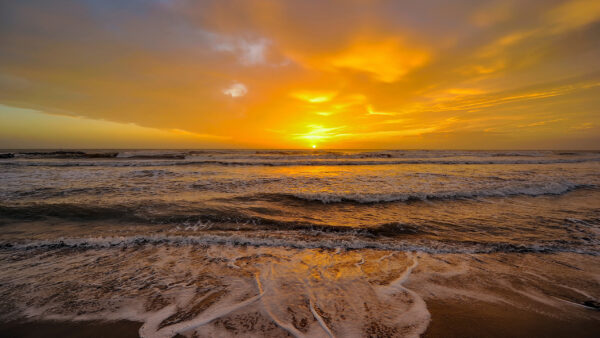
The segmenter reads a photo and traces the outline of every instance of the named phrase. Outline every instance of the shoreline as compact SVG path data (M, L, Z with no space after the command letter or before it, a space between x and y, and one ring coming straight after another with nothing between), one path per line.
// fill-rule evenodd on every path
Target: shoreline
M5 269L0 276L0 293L5 295L0 333L1 337L138 337L141 331L147 337L169 337L177 331L189 337L194 330L198 336L221 336L283 337L291 335L319 337L331 332L340 337L489 337L595 337L600 323L600 310L582 305L599 299L598 279L600 274L597 256L561 253L553 254L504 253L486 254L431 254L415 252L390 252L374 250L346 251L260 247L147 245L142 247L75 250L64 248L18 251L0 250Z
M553 316L541 314L532 310L526 310L508 305L502 305L478 301L472 301L446 300L430 300L426 303L431 316L431 320L427 329L421 337L426 338L449 337L529 337L537 336L552 337L596 337L598 328L600 324L600 312L592 309L588 310L598 312L598 320L587 318L558 318ZM124 320L114 321L87 321L23 320L0 323L0 336L20 338L39 337L61 337L68 338L80 337L99 338L103 337L120 338L139 337L139 329L144 323Z
M66 321L44 320L38 320L30 321L25 320L21 321L0 322L0 336L18 338L54 337L71 338L81 337L94 338L122 338L139 337L139 329L144 323L124 320L114 321Z
M467 301L431 300L426 304L431 315L431 320L426 331L421 337L426 338L444 337L448 338L487 337L520 337L524 338L535 337L547 337L568 338L572 337L587 338L597 337L600 326L600 312L592 310L598 313L598 319L580 318L561 318L507 305L502 305L473 300Z
M597 337L598 327L600 327L600 311L589 309L590 313L596 312L598 319L584 318L562 318L504 304L498 304L474 300L468 301L441 299L429 299L427 303L427 308L432 317L425 332L420 336L424 338L453 337L553 337L578 337L582 338L591 337ZM58 337L71 338L80 337L99 338L103 337L120 338L139 337L139 330L144 323L126 320L110 321L91 320L87 321L39 320L19 320L8 322L0 323L0 336L20 338L39 337ZM233 331L231 336L236 336ZM179 335L174 337L183 337Z

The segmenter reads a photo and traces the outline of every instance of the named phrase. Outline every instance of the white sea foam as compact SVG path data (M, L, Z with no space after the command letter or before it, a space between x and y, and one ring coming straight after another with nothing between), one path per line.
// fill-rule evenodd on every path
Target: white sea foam
M127 319L142 322L141 336L168 337L177 334L208 336L284 336L289 334L300 337L417 336L425 330L430 318L426 303L431 299L476 300L517 307L590 312L584 305L598 294L596 284L600 227L598 209L600 180L598 172L599 153L503 151L219 151L136 151L93 155L77 152L23 155L1 160L0 226L0 319L114 320Z
M0 254L3 269L0 273L0 292L6 295L0 302L4 309L14 309L0 315L4 320L26 315L33 319L78 320L116 320L125 319L143 322L140 332L141 337L171 337L178 333L217 336L282 336L287 332L299 337L357 337L377 334L412 337L417 337L426 330L431 318L425 302L431 299L457 298L492 302L531 310L531 303L544 306L545 311L590 311L581 305L586 296L595 292L588 275L581 268L597 262L597 257L577 256L582 262L573 261L573 256L552 255L553 260L561 260L577 266L553 265L556 271L545 269L544 255L479 255L476 261L464 255L430 255L420 252L394 252L371 250L343 251L259 247L205 246L147 246L132 248L107 246L88 250L84 252L68 247L56 248L56 254L35 250L19 252L3 249ZM554 293L566 273L569 277L569 287L580 291ZM522 269L537 275L544 273L544 280L521 277ZM512 285L528 285L514 290ZM225 262L236 262L235 269ZM518 266L511 263L512 256L518 262Z
M592 249L555 245L545 245L533 243L527 244L492 243L454 242L445 242L430 240L421 240L415 241L396 239L392 240L360 238L351 234L347 236L336 234L331 235L317 231L314 238L293 234L289 235L284 232L269 231L264 233L258 232L253 236L240 234L224 235L213 234L181 236L159 235L116 237L63 238L51 240L37 240L13 242L0 242L0 249L9 250L59 249L64 248L89 249L142 246L146 245L157 246L199 246L216 245L266 247L283 247L299 249L357 250L364 249L370 249L392 251L417 251L431 253L482 253L505 252L571 252L595 255L599 253Z
M406 337L420 337L428 327L431 317L423 298L413 291L404 286L405 283L414 269L418 266L418 259L410 253L408 255L409 259L412 259L412 264L406 267L406 270L395 280L377 290L380 294L382 298L389 299L394 297L394 295L400 292L405 292L412 298L412 304L398 319L398 326L413 326L413 331Z
M17 307L35 319L86 320L127 319L143 321L139 336L153 338L172 337L178 333L219 332L219 320L224 320L254 336L280 336L283 330L297 337L365 336L374 324L377 330L400 332L406 336L417 336L427 325L422 314L415 310L423 305L416 294L410 294L410 301L404 300L404 293L409 291L401 286L415 264L408 268L407 273L384 298L377 291L381 286L354 264L357 260L355 254L312 251L294 251L262 248L246 249L212 247L201 250L176 247L155 250L148 248L128 252L114 249L99 249L84 255L68 250L54 258L33 255L5 265L6 269L0 276L0 291L22 282L44 276L31 291L11 300L17 303ZM391 273L406 264L401 255L387 262ZM245 262L243 268L229 269L220 262L234 258ZM22 263L41 259L42 266L23 268ZM95 302L68 303L72 299L85 300L95 297ZM68 294L65 298L52 296L58 289ZM0 259L6 261L7 257L0 252ZM165 300L156 307L157 298ZM364 263L371 264L371 258Z
M486 190L446 191L434 192L389 193L338 193L334 192L320 193L299 193L281 194L283 197L288 196L309 201L319 201L325 203L347 202L368 203L393 202L400 201L421 200L460 199L482 198L489 197L526 196L559 195L578 189L593 189L597 186L589 184L580 184L568 182L544 182L537 184L529 184L525 185L513 184L507 186L491 187Z
M118 160L92 160L88 159L78 160L38 160L4 159L0 160L0 165L11 166L37 166L60 167L131 167L182 166L203 166L207 165L220 166L336 166L354 166L403 165L435 164L440 165L491 165L556 164L582 163L589 162L600 162L600 157L570 158L509 159L497 158L471 159L406 159L400 160L396 159L376 160L369 159L357 160L340 159L332 160L313 159L309 160L270 160L266 161L261 159L248 160L230 159L185 160L175 155L166 155L164 156L143 156L136 158L129 157Z

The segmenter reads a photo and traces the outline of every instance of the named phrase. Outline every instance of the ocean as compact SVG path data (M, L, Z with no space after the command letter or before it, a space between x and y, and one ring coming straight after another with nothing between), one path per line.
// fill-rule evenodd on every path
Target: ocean
M600 323L597 309L600 290L600 151L330 150L15 150L0 152L0 250L0 320L7 322L18 320L128 320L142 323L138 334L147 337L171 337L177 334L207 336L417 336L425 334L436 317L429 304L482 302L528 310L564 320L576 319Z

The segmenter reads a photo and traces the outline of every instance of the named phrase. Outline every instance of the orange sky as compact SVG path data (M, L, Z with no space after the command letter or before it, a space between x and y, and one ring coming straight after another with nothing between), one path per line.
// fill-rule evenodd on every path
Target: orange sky
M0 3L0 148L238 148L362 148L581 149L600 148L600 0L479 1L380 1L376 0L296 1L187 1L183 0L117 1L16 1Z

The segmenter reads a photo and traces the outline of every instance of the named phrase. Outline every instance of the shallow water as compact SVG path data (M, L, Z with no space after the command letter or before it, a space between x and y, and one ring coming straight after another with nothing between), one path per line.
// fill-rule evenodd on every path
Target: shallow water
M209 237L220 243L227 241L301 247L372 247L422 250L428 252L466 252L525 251L597 253L600 218L600 154L592 152L556 152L350 151L106 151L79 153L17 153L14 158L0 160L0 223L5 224L52 221L52 235L45 239L80 237L93 224L95 237L105 237L115 232L126 232L129 239L182 236L209 242ZM24 240L38 234L23 233Z
M14 157L0 160L0 292L5 296L0 309L1 318L133 319L145 322L140 334L159 337L194 332L209 335L379 336L417 336L425 331L430 319L426 304L427 298L456 296L498 301L498 294L487 289L496 278L528 286L519 290L533 301L556 310L569 302L575 304L567 314L579 313L582 301L599 298L598 262L600 223L600 152L504 151L188 151L100 151L51 152L13 151ZM539 278L525 278L513 265L497 261L499 256L522 261L538 260ZM469 288L453 284L454 276L473 276L483 268L492 272ZM555 273L557 262L572 265L568 273L577 277L565 283ZM424 283L410 287L415 278Z

